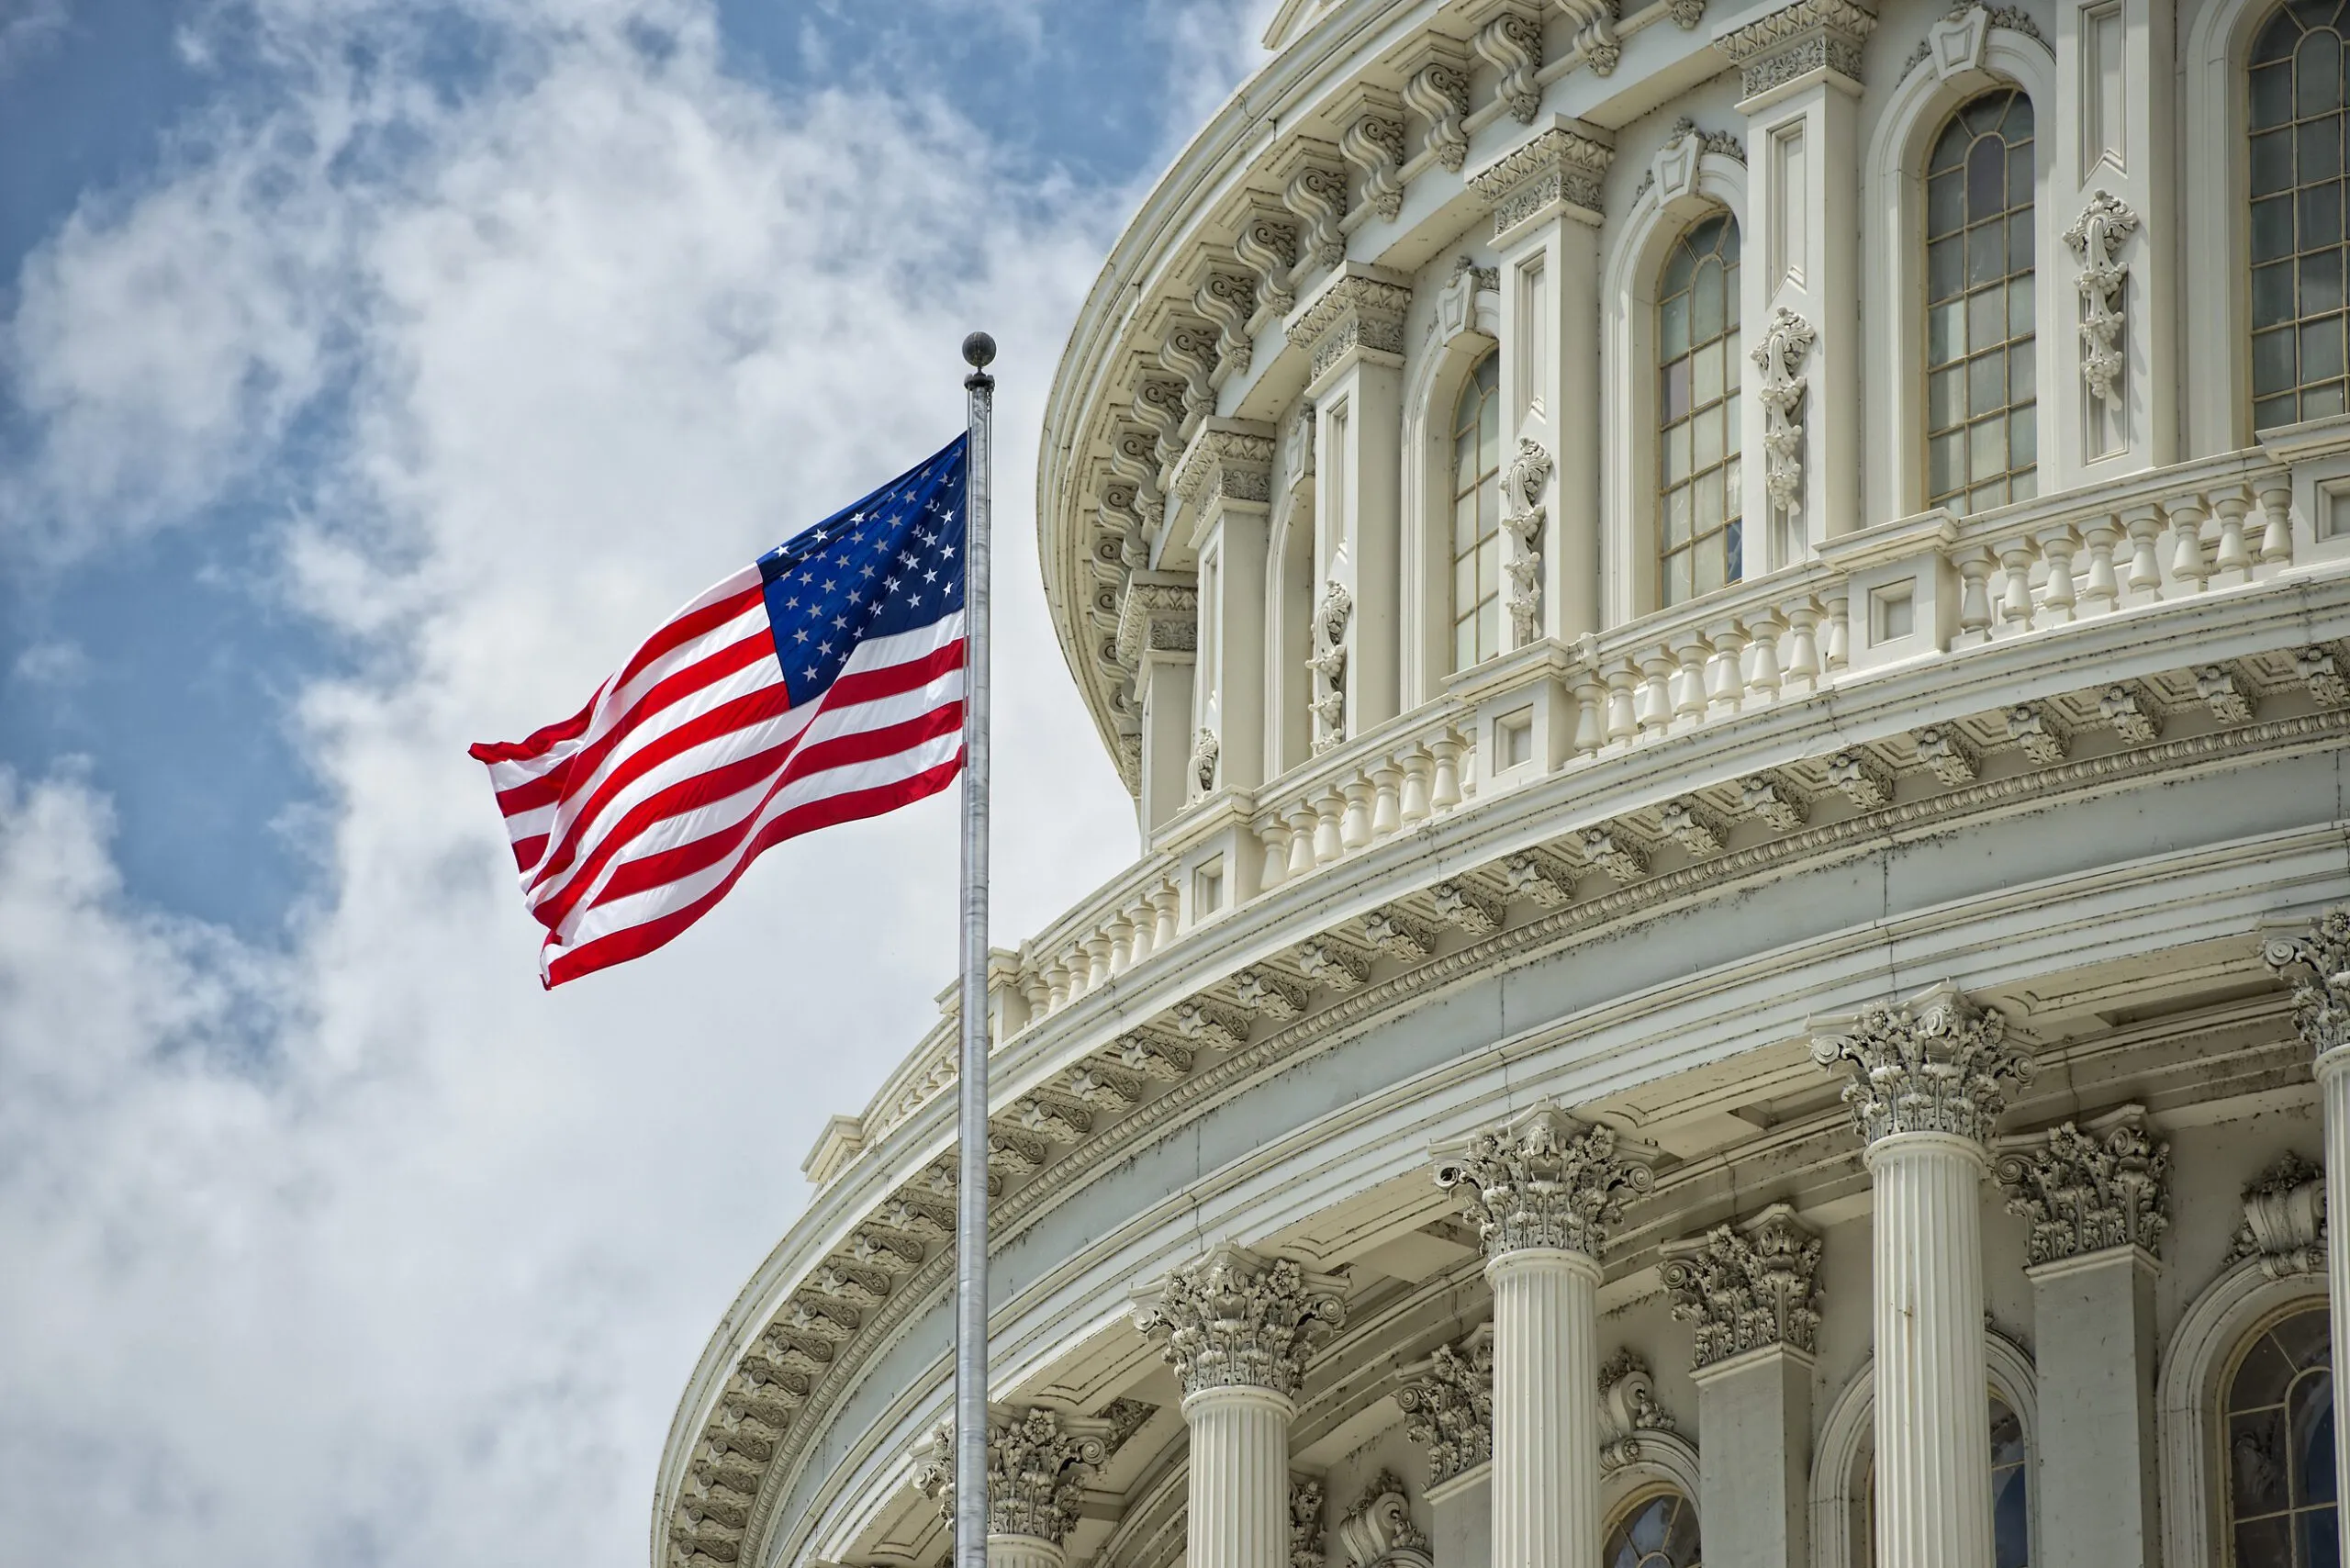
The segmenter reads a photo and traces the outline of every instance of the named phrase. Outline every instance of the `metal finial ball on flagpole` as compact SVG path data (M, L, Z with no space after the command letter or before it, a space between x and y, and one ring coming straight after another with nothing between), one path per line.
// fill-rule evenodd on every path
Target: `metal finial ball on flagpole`
M996 356L997 345L992 336L983 331L975 331L966 336L962 345L962 357L977 371L984 371Z

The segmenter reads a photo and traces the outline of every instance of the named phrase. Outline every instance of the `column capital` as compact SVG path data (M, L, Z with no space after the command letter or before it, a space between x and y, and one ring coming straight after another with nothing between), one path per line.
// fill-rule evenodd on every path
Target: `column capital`
M2116 1248L2135 1248L2158 1257L2162 1233L2168 1227L2168 1145L2152 1138L2143 1126L2143 1108L2132 1104L2078 1126L2070 1121L2049 1130L2000 1140L1993 1174L2005 1193L2007 1211L2030 1222L2028 1264L2034 1267Z
M1415 1369L1394 1395L1406 1416L1406 1435L1427 1450L1431 1488L1489 1461L1492 1455L1494 1378L1493 1324L1481 1326L1458 1346L1440 1346L1430 1359Z
M1026 1537L1062 1546L1075 1519L1083 1486L1107 1454L1108 1422L1075 1417L1042 1406L990 1406L988 1423L989 1535ZM955 1437L952 1420L943 1423L925 1443L914 1479L916 1488L938 1506L943 1517L952 1523L955 1506Z
M1172 1272L1137 1305L1136 1325L1148 1336L1164 1338L1161 1356L1177 1370L1185 1398L1220 1389L1258 1389L1293 1402L1300 1391L1305 1364L1320 1343L1345 1323L1344 1275L1310 1272L1290 1258L1264 1259L1238 1247L1224 1246Z
M1518 1249L1550 1248L1599 1259L1627 1201L1649 1193L1654 1182L1648 1159L1619 1148L1617 1134L1604 1126L1585 1129L1561 1112L1543 1106L1499 1130L1437 1149L1436 1183L1454 1194L1467 1217L1477 1223L1489 1261Z
M2328 910L2305 935L2272 936L2262 943L2261 957L2273 972L2294 982L2294 1014L2297 1029L2321 1061L2350 1044L2350 905Z
M1203 420L1174 468L1173 486L1179 495L1205 511L1221 500L1262 506L1270 502L1276 442L1272 427L1260 422L1212 417Z
M1714 37L1714 46L1741 67L1740 108L1750 113L1771 103L1796 85L1823 79L1855 94L1862 86L1863 46L1878 21L1874 8L1850 0L1794 0L1761 17L1723 29Z
M1284 329L1287 342L1310 353L1309 383L1319 385L1326 375L1355 357L1397 366L1403 364L1404 319L1413 296L1409 280L1401 274L1361 263L1345 263Z
M1820 1318L1818 1271L1822 1250L1821 1238L1796 1218L1791 1206L1780 1203L1738 1226L1724 1224L1701 1236L1670 1245L1660 1272L1674 1317L1695 1324L1695 1367L1700 1370L1747 1351L1780 1346L1807 1355L1815 1353Z
M1616 152L1606 131L1565 116L1552 116L1549 123L1498 159L1467 176L1468 189L1494 212L1494 238L1499 241L1534 220L1564 213L1595 228L1602 220L1602 181Z
M1198 590L1193 578L1185 575L1137 571L1130 576L1120 607L1114 646L1122 663L1131 668L1151 654L1171 655L1186 662L1197 653Z
M2029 1082L2034 1064L2027 1048L2008 1039L2001 1015L1978 1007L1946 981L1904 1002L1874 1004L1814 1036L1810 1047L1815 1063L1831 1070L1841 1065L1852 1076L1841 1095L1864 1142L1873 1145L1900 1133L1938 1133L1986 1145L2006 1101L2008 1084Z

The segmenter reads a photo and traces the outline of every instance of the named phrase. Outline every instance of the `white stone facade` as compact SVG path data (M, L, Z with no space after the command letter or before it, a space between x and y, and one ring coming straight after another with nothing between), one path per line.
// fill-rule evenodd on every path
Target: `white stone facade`
M1080 689L1138 805L1136 863L994 965L992 1554L1013 1568L2312 1568L2337 1526L2331 1398L2350 1253L2325 1224L2350 1201L2350 914L2342 772L2350 730L2350 446L2344 343L2340 41L2314 0L2026 0L2015 6L1847 0L1288 0L1261 68L1176 162L1116 245L1055 380L1037 497L1047 592ZM809 1157L814 1201L727 1313L678 1408L654 1502L654 1568L935 1568L948 1549L934 1433L950 1403L953 1019Z

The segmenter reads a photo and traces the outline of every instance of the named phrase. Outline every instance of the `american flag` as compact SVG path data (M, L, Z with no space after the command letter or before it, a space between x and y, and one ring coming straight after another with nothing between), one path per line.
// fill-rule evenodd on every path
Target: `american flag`
M477 743L470 754L487 766L516 857L526 905L547 931L540 958L547 988L663 946L718 902L762 850L815 827L878 814L946 788L964 762L964 543L968 437L960 437L924 463L712 587L656 630L578 713L515 743Z

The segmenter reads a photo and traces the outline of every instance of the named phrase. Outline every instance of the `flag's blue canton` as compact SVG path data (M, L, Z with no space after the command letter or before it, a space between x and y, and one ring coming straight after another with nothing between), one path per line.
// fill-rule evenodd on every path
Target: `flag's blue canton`
M771 630L792 703L800 706L831 685L859 642L929 625L963 606L967 435L877 491L758 559Z

